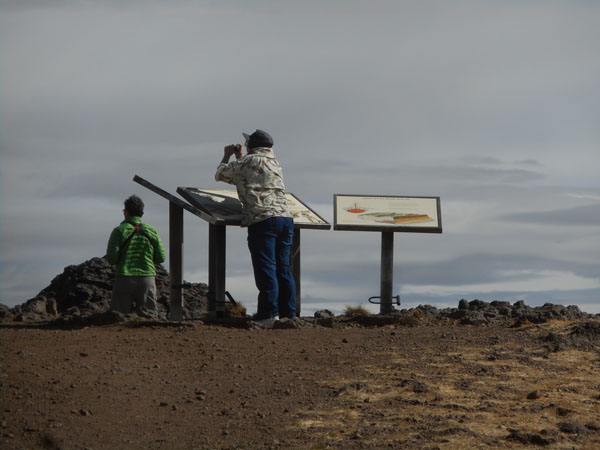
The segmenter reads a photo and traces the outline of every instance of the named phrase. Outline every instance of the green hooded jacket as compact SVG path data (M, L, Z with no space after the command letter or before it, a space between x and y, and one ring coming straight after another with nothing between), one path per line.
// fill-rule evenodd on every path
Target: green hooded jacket
M141 277L156 276L155 264L159 264L165 261L166 253L157 230L152 226L140 223L142 218L135 216L128 218L112 231L109 240L107 248L107 259L109 263L116 266L115 276L137 276ZM135 225L141 224L142 232L135 232ZM126 243L127 239L133 234L132 238Z

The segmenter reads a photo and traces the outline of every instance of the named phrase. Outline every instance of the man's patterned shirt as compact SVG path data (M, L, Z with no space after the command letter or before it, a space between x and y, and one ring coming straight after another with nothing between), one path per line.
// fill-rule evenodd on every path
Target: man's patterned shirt
M253 149L240 159L226 164L222 163L218 166L215 176L216 181L223 181L236 186L239 198L243 206L243 215L242 226L249 226L253 224L272 217L292 217L286 201L282 170L271 148L260 147Z

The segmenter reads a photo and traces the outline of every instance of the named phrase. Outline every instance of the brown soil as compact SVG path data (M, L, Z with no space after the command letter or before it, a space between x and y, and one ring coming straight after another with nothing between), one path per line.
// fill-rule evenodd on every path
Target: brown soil
M600 448L600 357L597 336L588 336L584 347L570 338L575 323L554 321L544 324L510 328L498 326L400 326L366 327L352 325L338 328L304 327L293 329L242 329L192 323L176 326L145 325L138 322L69 330L39 328L18 324L0 327L1 348L0 395L0 447L5 449L44 448L82 449L295 448L311 449L342 448L462 449L467 448Z

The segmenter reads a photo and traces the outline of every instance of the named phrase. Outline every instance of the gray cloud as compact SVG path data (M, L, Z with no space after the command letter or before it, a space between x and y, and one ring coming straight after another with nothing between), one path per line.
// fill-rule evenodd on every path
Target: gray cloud
M177 186L222 187L212 179L224 145L241 140L240 132L261 128L270 130L285 174L287 188L331 218L333 193L441 196L444 233L440 236L398 235L396 240L398 284L459 286L483 283L516 283L547 270L576 275L575 280L599 279L598 200L598 118L600 63L596 55L600 32L596 24L600 6L592 2L375 2L211 2L0 0L0 45L3 125L2 136L2 301L14 304L38 293L64 266L102 255L109 231L119 222L122 199L134 192L145 198L148 221L158 226L166 241L168 228L166 201L130 181L136 173L174 194ZM378 233L308 232L303 235L303 272L306 296L324 302L378 294L379 240ZM247 281L249 259L243 230L228 230L228 275L246 303L255 301L254 285ZM206 281L207 224L186 216L185 267L187 279ZM574 291L573 298L587 302L596 291ZM564 292L547 292L548 299L566 299ZM430 301L445 302L451 296L430 296ZM526 295L507 288L503 295Z
M502 220L530 223L547 226L547 225L592 226L598 226L600 223L600 204L594 204L592 205L580 206L571 208L567 208L548 211L513 214L499 217Z

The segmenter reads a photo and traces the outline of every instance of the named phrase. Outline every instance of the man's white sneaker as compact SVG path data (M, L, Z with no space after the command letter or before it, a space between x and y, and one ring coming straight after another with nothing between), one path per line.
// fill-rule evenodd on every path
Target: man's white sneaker
M279 316L274 316L276 317L265 319L255 321L258 325L264 328L270 329L273 328L274 323L279 320Z

